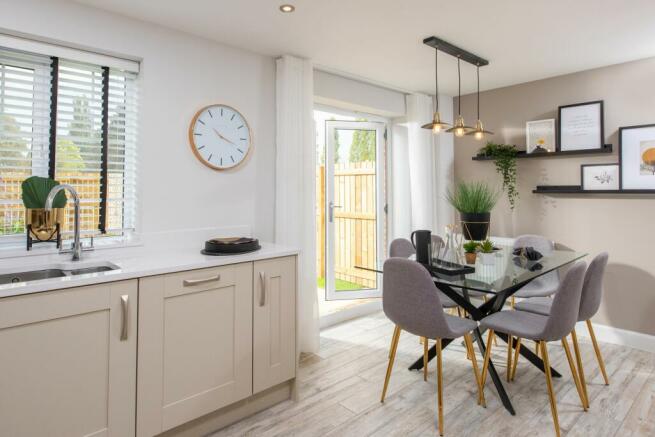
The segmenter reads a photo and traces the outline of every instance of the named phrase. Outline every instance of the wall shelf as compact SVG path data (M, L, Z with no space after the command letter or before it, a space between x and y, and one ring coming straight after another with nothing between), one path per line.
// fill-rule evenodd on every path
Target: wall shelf
M611 190L583 190L581 186L577 185L571 185L567 186L537 186L532 193L549 195L553 194L584 195L596 195L600 194L605 195L655 195L655 190L647 189L633 189Z
M533 153L529 154L525 151L517 151L517 159L528 158L545 158L560 157L582 155L590 155L611 154L613 150L613 144L606 144L600 149L583 150L563 151L558 151L545 153ZM476 161L488 161L493 160L493 157L487 156L474 156L472 159Z

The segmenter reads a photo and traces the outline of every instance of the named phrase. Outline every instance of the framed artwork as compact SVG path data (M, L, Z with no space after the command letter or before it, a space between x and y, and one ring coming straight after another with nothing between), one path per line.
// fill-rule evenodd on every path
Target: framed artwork
M533 153L554 152L556 149L555 124L555 119L547 119L543 120L530 121L526 122L526 153Z
M604 138L604 118L603 101L588 102L562 106L558 107L558 150L564 151L599 149L603 148Z
M620 175L620 183L621 189L655 189L655 124L623 127L619 128L619 153Z
M619 164L583 164L581 167L581 180L582 190L620 190L620 169Z

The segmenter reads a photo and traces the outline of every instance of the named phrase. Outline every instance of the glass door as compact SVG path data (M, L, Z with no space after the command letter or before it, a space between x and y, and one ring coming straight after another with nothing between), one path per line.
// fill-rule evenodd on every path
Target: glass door
M337 121L327 120L325 124L326 144L325 167L325 243L326 263L325 280L326 300L368 298L381 296L381 277L374 272L360 268L376 268L382 259L386 242L386 221L384 188L385 124L380 122L356 121Z

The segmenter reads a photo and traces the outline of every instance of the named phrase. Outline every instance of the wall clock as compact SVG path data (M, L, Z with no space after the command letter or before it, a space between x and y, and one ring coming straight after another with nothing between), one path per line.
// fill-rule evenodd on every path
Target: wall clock
M244 162L252 147L252 137L250 128L244 116L238 110L226 105L217 104L207 106L199 110L194 116L189 128L189 139L192 150L196 157L205 165L215 170L226 170L235 167Z

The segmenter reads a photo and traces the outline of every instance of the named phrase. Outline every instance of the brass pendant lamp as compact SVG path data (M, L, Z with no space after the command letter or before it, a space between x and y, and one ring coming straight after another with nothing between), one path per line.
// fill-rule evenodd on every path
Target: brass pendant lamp
M440 133L442 129L448 128L451 125L442 121L440 117L439 106L439 98L438 75L438 48L435 47L435 110L432 122L426 124L421 127L423 128L432 130L433 133L436 134Z
M482 123L480 119L480 80L479 69L480 65L478 64L476 65L477 69L477 118L476 127L471 131L465 134L468 135L473 135L476 140L482 140L486 134L493 135L493 132L485 130Z
M465 125L464 119L461 113L461 77L460 56L457 56L458 78L458 115L454 125L449 129L446 130L446 132L453 133L458 137L462 137L474 128Z

